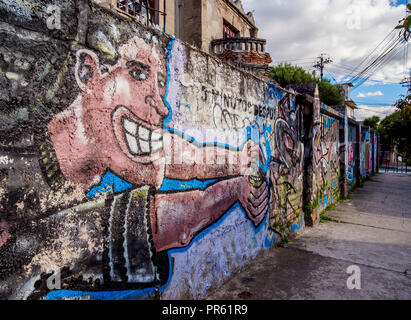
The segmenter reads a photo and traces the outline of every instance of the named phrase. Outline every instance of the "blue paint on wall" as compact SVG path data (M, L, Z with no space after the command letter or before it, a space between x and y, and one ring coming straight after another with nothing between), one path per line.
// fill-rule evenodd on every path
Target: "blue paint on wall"
M110 194L113 193L122 192L128 190L132 188L132 184L129 183L118 177L114 174L110 172L107 172L103 177L101 181L99 186L93 188L88 192L87 197L88 198L92 198L98 195L106 193Z
M291 229L292 232L295 232L300 230L303 226L303 217L301 214L300 219L300 225L296 224L292 224Z
M268 87L267 91L270 97L273 98L277 98L279 100L281 99L283 95L281 91L275 85L269 81L267 81Z
M266 239L265 237L264 248L269 249L270 247L271 249L276 240L275 236L273 234L271 237L267 235Z
M200 181L196 179L189 181L184 181L168 179L164 179L163 183L160 189L158 190L163 191L183 191L195 189L199 189L204 190L209 186L214 183L218 181L217 179L208 180L204 181Z

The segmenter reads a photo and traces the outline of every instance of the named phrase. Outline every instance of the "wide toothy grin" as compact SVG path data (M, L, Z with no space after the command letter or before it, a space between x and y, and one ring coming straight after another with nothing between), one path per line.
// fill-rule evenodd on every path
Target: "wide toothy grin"
M130 153L134 156L146 156L160 151L163 147L162 135L161 130L154 131L132 120L128 116L123 116L121 120L124 134L124 140L125 140Z

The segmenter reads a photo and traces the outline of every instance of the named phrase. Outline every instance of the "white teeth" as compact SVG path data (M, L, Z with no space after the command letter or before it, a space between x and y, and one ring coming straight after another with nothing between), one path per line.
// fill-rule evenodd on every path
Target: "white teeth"
M136 123L126 119L124 119L124 127L128 133L131 133L132 135L136 135L137 131L137 125Z
M142 126L140 126L139 129L139 138L143 140L147 141L149 140L149 136L150 132L147 128L145 128Z
M163 148L162 137L162 130L153 131L127 118L123 118L123 122L124 132L129 150L133 155L140 156L158 152Z
M143 153L149 153L150 151L150 149L149 142L147 141L140 140L140 146Z
M152 141L151 145L152 149L153 154L154 153L157 152L161 149L162 149L163 145L161 141Z
M137 141L135 137L129 134L126 134L127 141L131 152L135 154L138 154L138 148Z
M162 139L162 135L161 131L153 131L152 134L152 141L158 141Z

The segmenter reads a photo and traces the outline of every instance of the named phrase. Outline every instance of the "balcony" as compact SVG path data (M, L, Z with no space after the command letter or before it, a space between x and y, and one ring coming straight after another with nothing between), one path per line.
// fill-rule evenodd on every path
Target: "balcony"
M272 61L269 53L265 52L266 44L266 40L264 39L244 37L236 37L234 38L228 38L213 40L211 43L211 53L216 55L223 60L246 70L263 76L267 76L269 69L269 65Z
M241 52L248 52L255 51L261 53L265 53L266 40L264 39L242 37L234 38L229 38L213 40L211 43L211 50L213 54L219 55L228 50L236 51Z

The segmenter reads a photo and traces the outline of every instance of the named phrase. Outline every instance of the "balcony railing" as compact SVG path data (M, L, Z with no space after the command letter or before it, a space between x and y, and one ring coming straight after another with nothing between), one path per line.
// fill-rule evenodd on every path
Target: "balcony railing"
M218 55L224 53L224 51L230 50L240 52L248 52L255 51L259 53L265 53L266 41L267 40L263 39L244 37L239 37L237 38L229 38L213 40L211 43L211 52Z
M166 29L166 0L163 0L163 11L159 11L158 6L159 2L150 0L115 0L116 8L122 12L126 13L131 16L138 18L141 22L148 26L159 25L159 16L162 16L163 22L163 26L164 32ZM157 4L155 7L153 7L153 4Z

